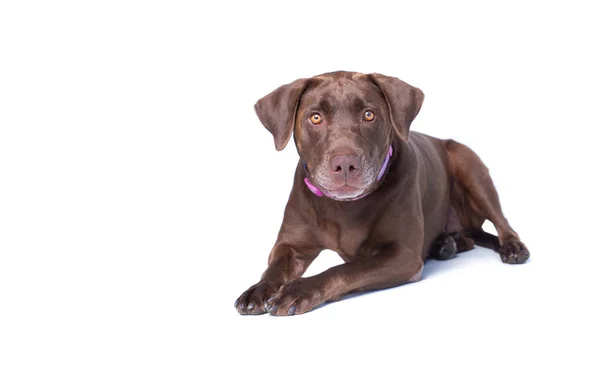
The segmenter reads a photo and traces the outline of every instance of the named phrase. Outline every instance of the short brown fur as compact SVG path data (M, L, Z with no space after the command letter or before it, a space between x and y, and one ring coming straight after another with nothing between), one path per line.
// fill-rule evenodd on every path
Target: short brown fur
M502 213L498 196L487 168L476 154L467 147L452 140L442 140L408 130L420 109L424 97L421 91L396 78L375 74L336 72L297 81L279 88L257 102L255 108L260 120L273 135L278 150L283 149L292 134L300 156L291 192L278 238L269 256L268 265L259 282L248 289L236 301L235 306L240 314L294 315L307 312L327 301L336 300L347 293L390 287L420 280L425 258L450 259L459 252L469 250L476 244L496 250L504 262L513 264L524 263L529 257L529 252ZM390 166L383 180L373 182L364 187L362 198L352 201L340 201L327 197L317 197L305 186L304 177L318 181L317 170L341 155L356 157L359 179L368 178L367 167L379 169L389 145L394 148ZM345 262L307 279L300 276L323 249L335 250ZM319 127L310 125L306 116L315 110L322 113L329 122ZM376 124L358 120L365 106L372 108L377 115ZM484 232L481 227L485 220L492 221L498 233L498 237ZM326 181L340 174L326 172ZM344 179L348 184L349 174ZM329 109L318 109L319 105Z

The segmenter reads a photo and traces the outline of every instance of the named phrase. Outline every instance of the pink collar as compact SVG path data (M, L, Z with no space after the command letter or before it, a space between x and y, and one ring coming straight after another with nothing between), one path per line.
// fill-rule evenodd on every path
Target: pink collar
M377 177L377 181L380 181L387 169L389 165L390 159L393 153L392 145L389 146L388 152L385 158L382 166L379 172ZM320 197L324 196L324 193L313 184L309 181L308 174L304 179L304 181L309 190L317 196ZM359 199L366 196L366 194L352 200L347 201L351 201ZM304 167L307 173L308 172L306 164L304 162Z

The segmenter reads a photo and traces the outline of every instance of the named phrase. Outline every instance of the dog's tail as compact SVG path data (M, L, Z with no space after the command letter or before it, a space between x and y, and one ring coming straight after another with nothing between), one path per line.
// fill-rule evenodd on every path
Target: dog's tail
M491 249L499 253L500 247L500 243L498 237L492 234L486 232L482 230L477 230L470 232L466 235L474 240L476 245Z

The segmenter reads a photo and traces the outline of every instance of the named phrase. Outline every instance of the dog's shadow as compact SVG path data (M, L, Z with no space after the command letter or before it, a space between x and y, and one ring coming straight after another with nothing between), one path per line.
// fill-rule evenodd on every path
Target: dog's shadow
M413 283L387 288L348 294L335 301L329 302L314 308L319 309L328 304L355 298L374 293L384 292L387 290L410 285L417 286L419 283L435 277L441 276L446 273L459 268L483 266L493 266L504 265L500 259L499 254L490 249L477 246L474 249L460 253L454 258L442 261L433 259L427 259L423 270L422 277L420 282Z

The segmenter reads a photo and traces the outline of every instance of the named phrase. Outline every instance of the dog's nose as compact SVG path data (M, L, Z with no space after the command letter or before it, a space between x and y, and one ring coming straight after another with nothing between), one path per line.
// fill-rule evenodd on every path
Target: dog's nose
M330 164L330 168L332 172L337 175L348 177L356 173L360 170L361 166L360 158L355 155L344 155L342 156L337 156L331 159Z

